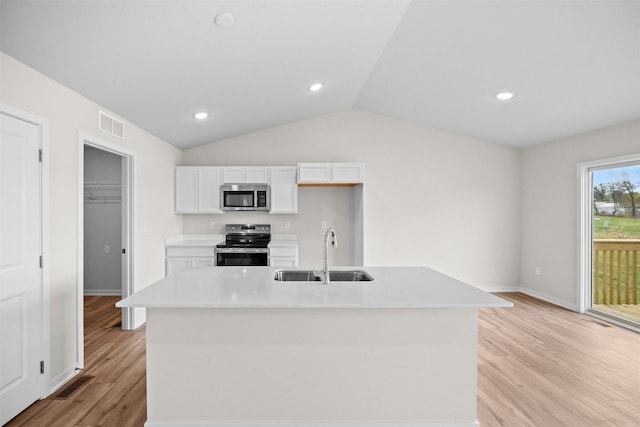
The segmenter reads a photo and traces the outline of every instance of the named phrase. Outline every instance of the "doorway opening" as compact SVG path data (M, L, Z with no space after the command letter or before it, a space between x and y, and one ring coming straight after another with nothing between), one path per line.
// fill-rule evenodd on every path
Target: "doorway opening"
M119 155L84 144L84 190L83 194L84 214L84 275L83 280L85 296L97 296L122 295L122 262L121 258L122 238L122 165L124 158Z
M581 204L581 251L581 281L582 311L636 330L640 330L640 155L635 155L599 161L581 165L580 176L582 185Z
M115 145L86 135L81 135L79 146L78 207L78 308L78 368L82 369L84 365L84 296L115 295L125 298L133 293L133 194L134 154ZM133 330L135 310L122 308L121 319L122 330Z

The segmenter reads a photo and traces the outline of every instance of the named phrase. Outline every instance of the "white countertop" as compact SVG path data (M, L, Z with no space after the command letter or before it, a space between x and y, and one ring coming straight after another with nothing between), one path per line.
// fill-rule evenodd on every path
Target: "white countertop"
M279 267L206 267L181 270L117 303L117 307L182 308L463 308L486 307L512 307L511 303L431 269L424 267L361 267L335 268L335 270L354 269L363 269L375 278L370 282L333 282L325 286L318 282L282 282L274 280L275 272L284 269ZM287 268L287 270L303 270L306 268Z
M214 246L225 241L225 234L186 234L184 235L180 235L169 237L165 239L165 247L207 247Z

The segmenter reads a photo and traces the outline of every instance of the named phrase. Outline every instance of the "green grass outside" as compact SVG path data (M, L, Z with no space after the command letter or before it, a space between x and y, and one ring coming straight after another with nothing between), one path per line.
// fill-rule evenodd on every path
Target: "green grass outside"
M593 233L594 239L640 239L640 217L633 218L627 217L594 216L593 227Z

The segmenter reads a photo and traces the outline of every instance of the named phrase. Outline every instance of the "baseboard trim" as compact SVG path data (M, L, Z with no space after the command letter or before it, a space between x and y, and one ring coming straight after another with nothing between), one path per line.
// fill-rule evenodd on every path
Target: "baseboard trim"
M525 294L533 297L550 303L564 308L572 311L579 312L578 306L561 299L539 292L529 288L524 287L520 287L518 291Z
M492 293L513 292L519 292L520 288L516 286L512 287L477 287L480 289L485 292Z
M155 421L146 421L143 427L165 427L169 426L192 427L270 427L278 426L287 427L480 427L479 421L465 423L455 422L448 423L446 422L310 422L279 422L275 421L255 422L189 422L169 421L165 422Z

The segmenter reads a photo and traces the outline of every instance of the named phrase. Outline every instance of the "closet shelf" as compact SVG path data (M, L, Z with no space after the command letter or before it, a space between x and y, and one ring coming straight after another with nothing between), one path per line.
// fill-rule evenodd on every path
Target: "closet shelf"
M122 201L122 183L111 181L86 181L84 184L84 204L120 204Z

